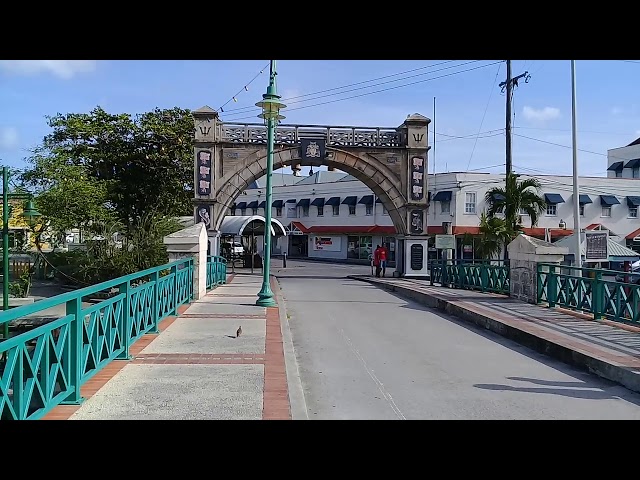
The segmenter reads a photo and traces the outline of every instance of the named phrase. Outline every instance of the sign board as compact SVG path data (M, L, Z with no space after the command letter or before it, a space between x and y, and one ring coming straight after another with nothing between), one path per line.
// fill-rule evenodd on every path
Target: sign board
M212 192L213 175L212 174L212 150L197 150L197 194L200 196L209 196Z
M455 235L447 235L441 234L443 235L436 235L435 241L435 245L436 249L451 250L455 250Z
M309 164L313 166L321 166L326 154L326 140L323 138L300 138L300 158L305 164Z
M418 244L413 244L410 248L410 266L412 270L418 271L424 269L424 249L422 245Z
M609 262L608 247L608 232L596 231L587 231L585 234L585 242L586 246L585 251L585 262Z
M337 252L341 251L341 237L320 236L316 236L312 239L313 245L313 251L328 251Z

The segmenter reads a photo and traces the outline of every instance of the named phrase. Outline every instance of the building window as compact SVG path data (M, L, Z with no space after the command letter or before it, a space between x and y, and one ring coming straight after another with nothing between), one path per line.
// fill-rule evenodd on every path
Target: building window
M372 215L373 211L373 205L366 205L366 215Z
M579 214L580 216L584 216L585 215L584 211L585 213L585 205L582 205L582 203L579 207Z
M383 204L382 209L382 214L385 215L389 215L389 214L385 206Z
M476 212L476 193L474 192L469 192L465 193L465 213L468 214L475 214Z
M450 201L442 201L441 204L441 214L446 214L450 213Z
M601 216L604 217L610 217L611 215L611 207L609 206L603 206L602 209Z
M637 218L638 216L638 207L629 207L629 217L632 218Z
M246 209L242 208L244 209L241 209L241 216L245 216L246 214Z
M632 169L632 178L640 178L640 167L637 167L637 166Z
M257 215L258 213L258 208L252 208L252 215Z
M340 205L333 205L332 208L333 212L333 216L338 216L340 213Z
M555 204L547 204L546 214L549 216L556 216L557 214L557 205Z
M349 205L349 215L356 215L356 206L354 205Z
M320 217L324 215L324 206L318 206L317 209L317 216Z
M353 259L367 260L372 251L372 236L348 236L347 238L348 246L347 257Z
M304 217L308 217L309 215L309 207L307 206L303 206L302 209L302 216Z
M276 215L277 217L281 217L282 215L282 207L276 207Z

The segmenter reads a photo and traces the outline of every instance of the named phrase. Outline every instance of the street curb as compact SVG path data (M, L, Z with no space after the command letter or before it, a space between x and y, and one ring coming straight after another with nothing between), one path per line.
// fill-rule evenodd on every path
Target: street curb
M292 420L308 420L308 412L298 365L296 358L291 332L286 312L286 307L283 293L278 278L272 274L273 281L272 283L277 289L276 296L279 312L285 362L286 374L288 386L290 408Z
M640 393L640 371L604 360L594 355L533 334L502 322L480 313L472 311L452 301L440 298L402 286L393 285L367 278L349 274L348 278L368 283L380 288L393 292L427 307L433 308L454 316L461 320L489 330L533 350L572 366L577 367L623 386L632 391Z

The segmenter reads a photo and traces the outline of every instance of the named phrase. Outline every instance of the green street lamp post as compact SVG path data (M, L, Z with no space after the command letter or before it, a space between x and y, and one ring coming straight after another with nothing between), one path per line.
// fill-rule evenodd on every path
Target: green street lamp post
M271 247L272 191L273 160L274 154L274 141L276 124L285 117L279 114L279 110L287 106L279 102L280 96L277 95L276 80L276 61L271 59L270 68L270 81L266 94L263 94L263 100L255 104L262 109L262 113L258 116L263 119L267 126L267 172L266 185L265 216L263 268L263 283L256 302L257 306L272 307L277 306L269 283L270 273Z
M27 202L22 214L26 219L34 219L40 216L34 206L31 193L9 193L9 171L8 167L3 167L3 197L2 201L3 227L2 251L3 273L3 310L9 310L9 199L21 199ZM3 339L6 340L9 335L9 322L3 324Z

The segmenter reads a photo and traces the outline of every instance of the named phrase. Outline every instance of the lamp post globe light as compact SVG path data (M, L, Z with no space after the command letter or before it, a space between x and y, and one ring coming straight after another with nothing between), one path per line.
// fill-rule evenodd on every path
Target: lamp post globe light
M273 162L275 129L278 122L286 117L280 115L280 109L287 107L280 102L280 96L277 95L276 80L276 61L271 59L270 66L270 80L266 94L263 94L263 100L255 104L263 110L259 117L262 118L267 126L267 166L265 212L264 241L263 268L263 282L255 305L267 307L272 307L277 306L269 283L270 273L271 247L272 191Z

